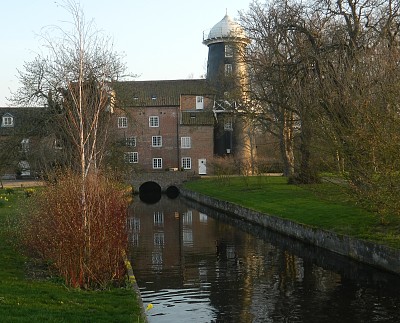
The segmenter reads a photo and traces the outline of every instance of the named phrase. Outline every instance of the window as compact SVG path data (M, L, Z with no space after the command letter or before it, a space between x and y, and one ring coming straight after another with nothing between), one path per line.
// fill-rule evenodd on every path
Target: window
M126 146L132 147L136 147L136 137L126 137Z
M162 232L157 232L155 233L154 234L154 246L156 247L160 247L160 248L164 247L164 233Z
M163 226L164 224L164 213L161 211L162 212L156 211L153 213L154 225L159 226Z
M63 148L62 141L59 139L54 139L53 146L53 148L57 150L61 150Z
M127 117L118 117L118 128L127 128Z
M191 148L191 137L181 137L181 148Z
M2 122L1 126L4 127L13 127L14 125L14 119L12 115L8 113L6 113L2 118Z
M182 168L185 169L191 169L191 158L189 157L183 157L182 160Z
M232 74L232 64L225 64L225 76L228 76Z
M128 152L124 154L125 161L128 163L138 163L138 152Z
M162 169L162 158L153 158L152 161L153 169Z
M26 139L22 139L21 144L21 148L22 152L26 152L25 153L29 151L29 140L27 137Z
M204 100L203 96L196 96L196 110L202 110L204 107Z
M233 130L233 124L232 120L225 120L224 125L224 130L231 131Z
M231 45L225 45L225 57L233 57L233 46Z
M149 127L159 127L159 117L157 116L150 116L149 119Z
M152 136L152 147L162 147L162 136Z

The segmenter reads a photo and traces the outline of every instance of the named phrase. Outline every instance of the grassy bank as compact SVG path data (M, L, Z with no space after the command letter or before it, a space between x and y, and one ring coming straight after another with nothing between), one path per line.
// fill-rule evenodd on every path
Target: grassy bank
M64 286L63 282L55 278L49 278L46 273L33 266L30 260L22 255L14 243L16 234L17 223L23 206L28 200L21 188L9 194L4 190L0 190L0 314L1 322L144 322L139 319L141 311L135 293L132 288L113 288L103 291L85 291L77 289L69 289Z
M342 184L326 183L315 185L296 186L287 184L287 180L283 177L260 176L252 177L227 177L223 178L213 177L186 183L186 188L220 199L235 203L254 210L288 219L314 227L333 231L339 233L379 243L396 248L400 248L400 221L396 218L388 218L386 223L382 224L380 218L374 214L362 209L351 199Z

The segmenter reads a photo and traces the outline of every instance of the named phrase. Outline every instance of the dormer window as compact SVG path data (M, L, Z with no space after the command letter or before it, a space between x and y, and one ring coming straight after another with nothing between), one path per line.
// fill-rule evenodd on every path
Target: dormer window
M2 122L1 126L4 127L13 127L14 125L14 118L11 114L7 113L5 114L4 114L2 118Z

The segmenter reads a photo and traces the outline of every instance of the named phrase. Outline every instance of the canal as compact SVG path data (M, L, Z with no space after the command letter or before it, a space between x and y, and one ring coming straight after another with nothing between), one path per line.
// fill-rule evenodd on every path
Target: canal
M400 322L400 277L353 261L321 249L229 217L223 214L179 197L172 200L163 195L159 202L149 205L142 202L137 197L131 205L129 219L130 258L144 304L152 304L153 308L146 312L150 322L335 322Z

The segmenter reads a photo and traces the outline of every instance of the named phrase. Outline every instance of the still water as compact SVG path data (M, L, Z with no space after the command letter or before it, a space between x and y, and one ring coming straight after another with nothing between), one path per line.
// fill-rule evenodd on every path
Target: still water
M267 230L228 217L213 210L181 198L171 200L164 196L157 204L146 205L137 198L131 206L129 219L130 239L130 257L144 304L153 304L153 308L147 312L149 322L323 322L400 322L400 277L366 266L312 246L307 245Z

